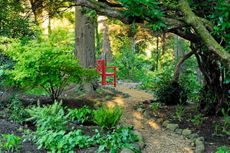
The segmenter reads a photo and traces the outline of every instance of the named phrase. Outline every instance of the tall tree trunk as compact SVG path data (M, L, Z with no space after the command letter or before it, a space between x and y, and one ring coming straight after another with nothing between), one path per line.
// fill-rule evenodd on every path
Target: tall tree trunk
M86 68L91 68L95 67L96 58L95 57L95 19L85 16L82 11L83 11L83 8L79 7L76 7L76 17L75 36L75 55L78 57L80 65Z
M176 62L177 62L186 55L183 54L185 54L184 50L182 46L184 42L183 42L182 38L178 37L180 36L175 35L174 38L174 57ZM184 66L184 62L183 62L179 64L179 66L177 65L178 70L176 70L178 74L183 73L184 68L183 64Z
M167 33L163 32L162 37L162 55L166 54L165 53L165 44L166 46L165 42L166 38L166 34Z
M109 31L108 27L109 28L107 24L107 17L101 17L100 23L101 23L100 25L101 27L103 39L102 46L102 52L105 56L105 58L107 62L111 62L113 57L112 55L110 42L109 35Z
M96 61L95 52L95 28L96 26L95 25L96 21L94 17L89 17L85 15L84 16L83 10L86 8L78 7L79 6L75 7L75 17L76 21L75 30L75 54L78 58L79 59L79 63L82 67L87 68L95 68ZM93 87L94 83L92 82L84 82L83 85L85 90L90 93L92 94L93 92Z
M52 31L51 26L51 16L49 11L48 14L48 35L50 35Z
M157 33L156 46L157 55L156 58L156 68L154 69L158 70L159 64L160 53L159 48L159 36Z
M183 41L179 36L175 35L174 38L174 56L176 61L178 61L180 59L184 56L184 50L182 46L183 45Z
M174 77L173 81L178 82L179 80L180 73L180 69L184 62L191 57L194 53L194 51L191 51L189 52L183 56L183 58L177 63L174 73Z
M43 22L42 15L43 9L42 5L43 7L43 0L37 1L39 0L29 0L30 6L31 4L31 9L33 13L34 17L34 20L37 25L41 27L41 23Z

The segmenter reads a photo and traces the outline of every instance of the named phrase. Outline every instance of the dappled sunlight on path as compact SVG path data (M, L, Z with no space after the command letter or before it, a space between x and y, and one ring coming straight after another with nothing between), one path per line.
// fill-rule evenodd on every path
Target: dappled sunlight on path
M121 120L121 124L128 126L129 125L133 125L136 130L140 132L143 136L146 145L142 152L145 153L193 153L193 148L188 144L190 144L189 140L184 139L183 137L173 133L161 128L161 126L153 120L151 119L147 119L147 118L143 116L143 114L134 110L134 106L146 100L150 100L154 97L150 94L146 93L143 91L139 91L135 89L130 89L126 87L120 86L119 85L116 89L121 92L126 93L130 95L130 97L126 98L121 97L117 97L106 104L110 106L118 105L124 108L123 114Z

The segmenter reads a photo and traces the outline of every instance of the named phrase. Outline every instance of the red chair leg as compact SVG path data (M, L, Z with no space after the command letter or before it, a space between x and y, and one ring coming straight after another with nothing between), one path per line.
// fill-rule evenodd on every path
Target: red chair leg
M116 81L116 75L114 75L114 87L116 87L116 83L117 79Z
M114 87L116 87L116 81L117 83L116 74L116 67L114 67Z
M104 75L102 75L102 85L106 85L106 76Z

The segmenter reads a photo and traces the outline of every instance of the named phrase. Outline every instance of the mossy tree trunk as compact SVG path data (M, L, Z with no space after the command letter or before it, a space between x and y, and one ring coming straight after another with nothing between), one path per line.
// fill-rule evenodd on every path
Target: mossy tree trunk
M186 23L187 24L191 26L202 41L208 49L210 51L216 55L225 62L226 66L230 69L230 54L216 41L207 29L201 19L197 16L196 16L189 5L188 1L186 0L179 0L179 8L181 12L182 12L184 16L183 19Z

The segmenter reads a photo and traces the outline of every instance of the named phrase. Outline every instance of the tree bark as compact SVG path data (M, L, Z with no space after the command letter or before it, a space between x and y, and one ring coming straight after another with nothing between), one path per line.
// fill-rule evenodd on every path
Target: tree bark
M96 58L95 57L95 20L89 17L85 16L83 12L83 8L79 7L76 7L76 17L75 36L75 55L78 57L80 65L86 68L91 68L95 67Z
M209 32L204 25L204 24L200 18L194 14L192 10L189 5L187 0L179 0L179 7L182 12L184 15L184 21L194 29L197 34L205 44L206 45L208 49L221 58L225 63L229 70L230 68L230 54L220 45L218 43L212 36Z
M94 17L89 17L84 14L83 11L84 8L80 7L76 7L75 10L75 17L76 21L75 30L75 54L79 60L79 63L82 67L87 68L95 68L96 62L95 51L96 53L95 42L95 37L96 27L95 25L96 21ZM93 94L94 92L94 82L86 82L84 81L82 85L83 85L83 87L89 94Z
M174 73L174 77L173 81L178 82L180 74L180 70L183 63L193 55L194 53L195 52L191 51L189 52L183 56L183 58L177 63Z
M165 53L165 48L166 44L165 43L166 38L166 34L167 33L163 32L162 37L162 55L166 54Z
M107 24L107 18L105 17L104 16L101 20L100 24L101 26L102 34L103 38L102 45L102 54L106 55L105 56L106 62L111 62L113 58L112 51L111 53L111 48L109 36L109 31L108 27L109 28Z

